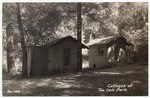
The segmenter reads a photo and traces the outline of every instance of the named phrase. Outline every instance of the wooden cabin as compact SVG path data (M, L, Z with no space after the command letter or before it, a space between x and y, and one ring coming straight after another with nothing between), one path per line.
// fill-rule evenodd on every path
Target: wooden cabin
M103 38L99 38L91 40L87 45L89 48L89 67L91 68L95 68L97 67L102 68L107 66L111 63L112 64L119 62L125 62L126 56L126 47L128 46L132 46L132 44L128 42L127 41L124 37L117 35L119 36L112 36Z
M31 47L28 48L28 69L30 69L30 73L32 76L37 75L37 76L42 75L49 75L49 74L61 72L66 71L76 71L77 65L77 40L74 38L70 36L65 37L61 38L60 38L53 41L43 46ZM86 46L82 44L82 48L87 48Z

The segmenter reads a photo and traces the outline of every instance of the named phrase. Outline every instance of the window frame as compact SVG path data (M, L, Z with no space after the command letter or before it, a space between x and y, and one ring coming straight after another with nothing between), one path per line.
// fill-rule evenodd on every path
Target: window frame
M97 55L100 56L104 56L105 52L104 51L104 46L100 46L102 47L98 47L97 50Z

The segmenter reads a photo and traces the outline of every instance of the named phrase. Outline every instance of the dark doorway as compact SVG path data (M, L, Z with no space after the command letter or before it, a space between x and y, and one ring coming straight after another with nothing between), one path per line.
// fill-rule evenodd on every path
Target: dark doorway
M64 48L63 51L63 64L64 70L70 70L71 68L71 48Z

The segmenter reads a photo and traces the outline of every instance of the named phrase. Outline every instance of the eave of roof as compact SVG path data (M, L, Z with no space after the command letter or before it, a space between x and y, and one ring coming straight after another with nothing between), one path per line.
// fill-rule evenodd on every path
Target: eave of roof
M59 38L52 41L42 46L29 46L31 47L35 47L33 48L38 47L36 48L44 47L48 47L58 44L58 43L63 41L67 39L70 39L77 42L78 41L74 38L70 36L66 36L66 37ZM87 46L82 43L82 48L85 48L89 49Z
M87 44L85 45L89 46L94 45L99 45L106 44L110 42L111 42L111 41L116 39L116 36L111 36L109 37L101 38L95 39L91 41Z

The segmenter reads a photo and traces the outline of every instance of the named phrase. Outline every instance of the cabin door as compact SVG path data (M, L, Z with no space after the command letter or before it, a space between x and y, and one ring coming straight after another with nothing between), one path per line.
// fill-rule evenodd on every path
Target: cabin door
M64 70L70 70L71 68L71 48L64 48L63 51L63 66Z

